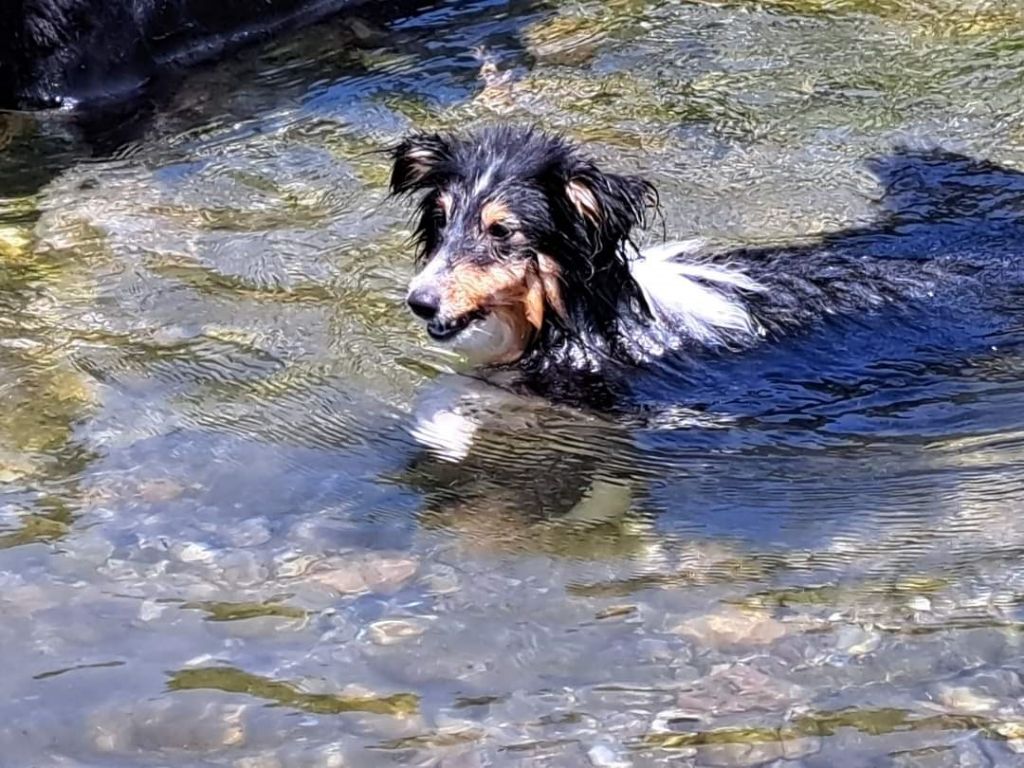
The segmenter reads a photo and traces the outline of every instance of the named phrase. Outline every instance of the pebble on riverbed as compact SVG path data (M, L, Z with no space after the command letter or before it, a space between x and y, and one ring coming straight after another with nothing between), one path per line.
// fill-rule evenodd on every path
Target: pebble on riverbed
M620 750L608 744L601 743L593 746L588 750L587 755L590 762L596 768L628 768L633 764Z
M853 657L862 656L872 652L877 649L881 642L879 633L870 628L853 625L844 625L836 631L836 645L838 650Z
M1024 699L1024 681L1016 669L1002 667L966 671L952 679L932 684L929 691L931 701L948 711L960 714L974 715L999 713L1016 719L1021 713L1021 703Z
M108 753L134 753L138 751L167 750L186 750L193 753L209 752L242 745L246 741L245 705L222 700L212 701L204 697L176 697L134 703L130 705L104 708L93 715L90 728L93 744L98 751Z
M787 625L775 619L767 611L725 607L714 613L684 621L673 628L674 632L690 639L698 645L710 649L718 650L740 646L767 646L787 634Z
M407 557L391 556L373 553L347 557L334 557L322 561L317 568L308 574L307 580L326 586L342 594L359 594L369 592L386 592L393 591L401 587L417 572L419 565L417 561Z
M420 636L426 631L423 625L407 620L381 620L370 625L367 631L369 639L377 645L395 645Z
M768 674L750 663L740 663L715 665L709 674L703 676L688 690L680 693L676 700L677 712L672 715L677 718L686 713L703 719L710 713L749 713L755 711L775 712L783 711L804 700L808 694L802 687L779 677L779 669L774 670L775 674ZM667 722L655 720L655 727L664 730L670 729Z
M991 712L997 709L1000 703L998 699L985 695L966 686L957 686L941 685L935 693L935 699L944 706L959 713L974 714L979 714Z
M312 749L308 744L301 743L285 745L278 751L240 758L233 763L233 768L343 768L347 763L341 746L334 744Z

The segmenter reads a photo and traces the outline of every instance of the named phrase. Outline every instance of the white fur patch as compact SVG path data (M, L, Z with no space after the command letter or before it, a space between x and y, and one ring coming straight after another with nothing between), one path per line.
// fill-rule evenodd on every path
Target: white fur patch
M474 321L456 336L445 342L436 342L460 355L471 365L486 365L507 356L521 346L521 341L509 326L492 313Z
M410 294L425 286L429 286L438 280L438 276L442 273L446 266L446 259L439 255L435 255L424 266L421 271L414 275L409 284L409 292Z
M655 322L642 337L633 339L647 354L657 356L692 339L708 346L727 346L735 342L752 340L763 334L763 330L737 291L764 292L766 288L740 271L705 262L678 260L688 255L695 256L707 243L702 238L653 246L642 250L630 264L631 271L651 309Z
M420 444L441 460L456 463L465 459L471 451L481 428L487 423L496 423L505 428L522 429L529 432L536 432L535 410L539 408L545 412L550 406L546 400L524 398L487 382L459 375L443 375L419 389L413 408L409 434Z
M406 152L405 157L410 166L409 170L414 180L418 180L424 178L430 171L438 159L436 153L431 149L423 147L415 147Z
M495 168L493 164L486 169L486 170L477 180L472 192L473 196L477 196L483 193L489 186L492 182Z

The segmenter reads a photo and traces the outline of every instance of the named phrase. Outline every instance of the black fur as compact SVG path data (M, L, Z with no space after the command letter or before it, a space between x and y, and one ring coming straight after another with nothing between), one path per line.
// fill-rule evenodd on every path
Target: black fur
M750 310L767 332L768 338L776 338L812 324L828 316L848 316L896 305L903 301L925 299L941 288L943 281L955 275L961 277L970 275L970 267L949 262L927 261L895 261L867 254L819 246L814 248L772 248L731 250L719 256L731 263L742 263L744 272L769 289L763 293L748 294L744 297Z
M437 220L438 199L443 190L457 197L457 208L467 220L477 217L484 200L474 200L474 184L486 173L493 175L488 190L501 189L501 196L522 222L525 244L514 251L479 253L477 259L531 259L542 253L554 258L561 270L566 313L563 319L549 312L542 338L523 367L548 368L556 350L615 355L618 332L625 311L642 323L651 317L637 282L631 276L625 247L635 227L646 225L650 212L658 206L655 188L642 178L602 172L577 146L567 140L527 127L499 126L465 137L433 134L411 136L392 150L394 163L390 186L393 195L423 194L418 203L415 235L420 259L432 257L441 244L442 234L450 241L452 224ZM599 210L596 216L585 216L566 194L569 183L580 183L595 197ZM462 242L453 245L463 259L475 250Z
M360 4L362 0L1 0L0 5L0 108L52 107L67 104L69 100L90 102L121 98L139 89L154 75L170 66L185 65L218 56L228 49L281 28L311 23L339 10Z
M473 205L474 181L491 168L506 200L522 222L527 242L514 252L484 249L473 257L481 260L534 258L538 252L552 256L560 267L567 315L564 321L549 311L545 326L517 367L544 390L552 382L601 378L650 361L632 340L650 330L656 319L630 269L634 230L645 225L658 200L653 186L640 178L603 172L574 143L530 128L494 127L466 136L419 135L411 137L393 150L392 193L402 195L422 193L416 230L420 258L431 257L444 246L461 253L473 251L453 242L450 229L435 217L438 197L444 189L460 197L459 210L472 219L480 212ZM992 260L969 259L947 244L935 253L927 249L893 258L882 244L891 232L866 227L795 246L709 250L685 258L711 266L739 271L758 283L760 290L706 279L703 284L742 304L756 321L758 334L735 334L713 344L678 333L676 353L681 360L698 353L734 351L802 330L833 317L854 317L886 308L919 305L955 290L985 291L980 272L993 269ZM568 183L581 181L597 200L600 216L585 216L566 193Z

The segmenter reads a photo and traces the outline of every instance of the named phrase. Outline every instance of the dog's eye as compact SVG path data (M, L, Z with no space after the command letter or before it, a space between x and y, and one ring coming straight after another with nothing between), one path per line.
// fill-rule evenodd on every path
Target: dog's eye
M507 226L498 222L496 222L489 225L487 229L487 234L495 239L504 240L511 236L512 230Z

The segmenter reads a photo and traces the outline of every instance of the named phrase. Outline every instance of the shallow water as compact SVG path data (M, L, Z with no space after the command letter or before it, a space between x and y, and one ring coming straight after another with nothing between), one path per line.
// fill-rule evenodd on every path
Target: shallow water
M1024 515L1024 291L1003 283L964 303L834 324L748 356L637 386L645 412L604 413L500 395L446 371L451 361L429 346L401 303L410 268L407 212L384 199L385 147L407 131L529 119L587 141L606 166L645 173L660 186L666 236L705 236L724 244L817 243L824 234L899 258L939 254L1010 264L1022 249L1024 141L1024 15L1017 2L842 0L715 3L612 1L574 3L447 2L405 19L335 21L190 74L134 125L75 126L67 116L6 116L2 130L0 236L0 481L0 766L354 766L401 765L998 766L1024 763ZM483 413L472 435L442 420L431 450L422 415L447 414L455 402ZM917 152L937 147L1001 167Z

